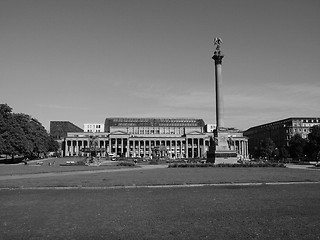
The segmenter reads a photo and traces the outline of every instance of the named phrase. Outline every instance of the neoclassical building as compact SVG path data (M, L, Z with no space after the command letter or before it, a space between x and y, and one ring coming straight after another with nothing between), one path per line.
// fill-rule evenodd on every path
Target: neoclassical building
M104 126L104 132L68 132L64 142L63 152L65 156L75 156L84 155L83 149L89 147L90 141L94 138L98 149L100 149L99 155L104 156L108 155L111 156L136 157L152 157L156 156L174 158L200 158L205 157L208 150L210 138L213 136L213 132L206 132L205 122L201 119L181 118L106 118ZM242 131L232 128L228 137L230 149L234 149L245 158L248 156L248 147L247 138L243 136Z

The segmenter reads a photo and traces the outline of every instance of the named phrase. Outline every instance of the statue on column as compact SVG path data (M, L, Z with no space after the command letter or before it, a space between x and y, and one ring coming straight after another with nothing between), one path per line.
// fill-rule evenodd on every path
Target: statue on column
M221 38L214 38L214 44L216 47L216 51L219 52L220 52L220 45L223 43Z

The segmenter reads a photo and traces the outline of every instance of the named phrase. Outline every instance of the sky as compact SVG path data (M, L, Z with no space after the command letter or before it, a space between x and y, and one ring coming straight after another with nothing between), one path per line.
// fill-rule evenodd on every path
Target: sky
M202 118L207 123L215 123L214 64L212 58L214 50L213 39L219 36L223 42L221 48L224 55L222 66L222 88L224 103L224 122L226 127L233 127L243 130L258 125L291 117L320 117L320 0L124 0L0 0L0 103L6 103L17 113L26 113L37 119L49 130L50 121L69 121L82 128L84 123L103 123L106 117Z

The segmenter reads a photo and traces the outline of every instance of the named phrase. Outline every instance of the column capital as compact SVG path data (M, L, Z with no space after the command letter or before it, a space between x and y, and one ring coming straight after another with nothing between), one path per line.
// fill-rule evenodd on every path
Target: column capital
M225 55L222 55L221 51L216 51L215 50L214 55L212 58L215 62L216 66L218 64L222 64L222 60L224 56Z

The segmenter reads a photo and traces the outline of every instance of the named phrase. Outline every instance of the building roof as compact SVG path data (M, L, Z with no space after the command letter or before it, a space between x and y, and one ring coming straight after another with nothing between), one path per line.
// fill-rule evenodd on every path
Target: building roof
M204 121L202 119L184 118L106 118L105 123L106 127L114 126L129 127L134 127L138 126L145 127L204 127L205 125Z
M68 121L50 121L50 135L54 137L56 139L60 139L64 137L66 137L68 132L83 132L83 129Z
M292 118L288 118L280 120L267 123L260 125L255 126L250 128L246 130L246 132L252 130L260 128L263 128L272 126L282 124L289 122L292 122L296 120L300 121L305 120L318 120L316 121L320 123L320 118L318 117L290 117Z

